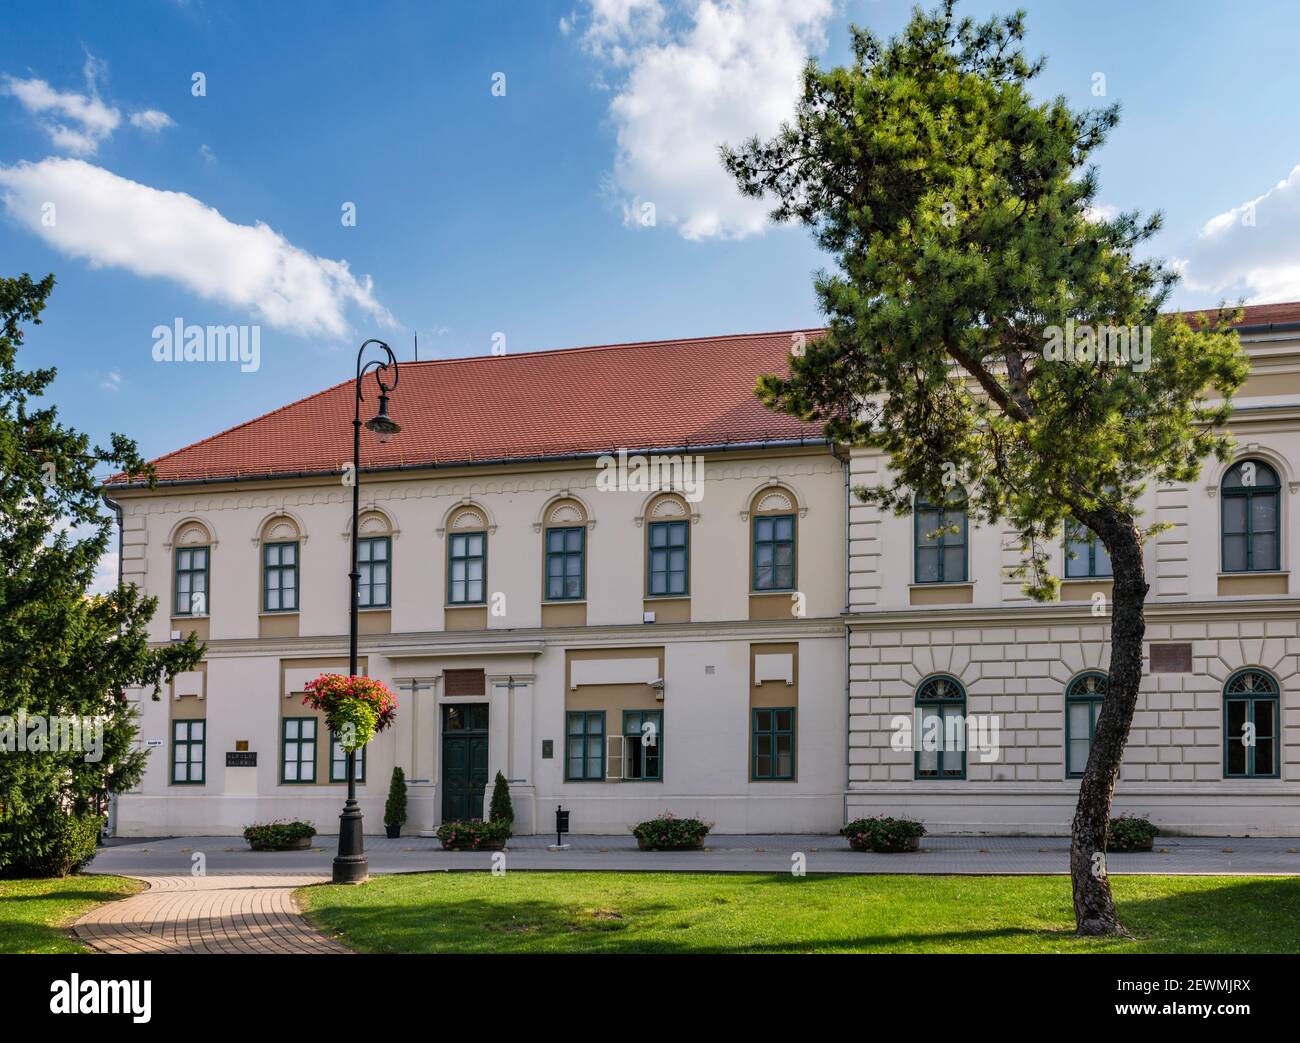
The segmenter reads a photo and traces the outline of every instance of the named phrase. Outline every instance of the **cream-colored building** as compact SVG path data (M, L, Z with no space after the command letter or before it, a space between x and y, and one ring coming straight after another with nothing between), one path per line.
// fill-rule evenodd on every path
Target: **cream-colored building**
M1065 587L1061 604L1036 605L1020 591L1012 535L976 526L936 543L934 517L896 518L854 501L849 488L881 480L885 461L870 451L837 451L814 428L764 410L751 393L756 376L781 368L799 331L402 365L391 411L405 428L388 446L363 438L361 669L398 693L398 723L367 747L361 798L368 831L379 832L391 768L404 768L410 792L409 834L457 817L480 816L497 771L509 778L518 832L549 832L562 805L576 833L616 833L661 811L704 817L722 833L835 831L848 817L905 812L936 832L1066 833L1104 681L1109 584L1103 552L1056 553ZM123 512L123 576L161 601L152 638L166 642L194 630L208 644L204 662L154 700L136 692L150 765L139 790L119 798L115 826L121 835L237 833L249 822L302 817L331 833L343 800L342 762L318 716L302 705L303 685L321 672L347 672L352 381L157 460L157 488L115 481L107 493ZM1210 465L1192 487L1150 489L1146 517L1171 524L1147 549L1149 668L1117 792L1117 808L1148 815L1168 830L1218 834L1300 834L1300 602L1289 580L1300 453L1300 305L1250 309L1242 331L1254 374L1236 402L1237 461ZM981 749L900 749L900 724L960 718L980 728Z

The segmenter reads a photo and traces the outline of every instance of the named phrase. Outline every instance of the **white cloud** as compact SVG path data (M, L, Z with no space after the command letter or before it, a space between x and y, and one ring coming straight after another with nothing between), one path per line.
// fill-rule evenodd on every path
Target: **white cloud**
M654 203L657 222L672 223L688 239L719 237L738 238L763 232L770 203L743 197L721 164L717 148L724 143L738 145L751 136L770 137L782 121L792 117L806 58L826 47L825 29L833 10L832 0L806 0L794 5L782 0L703 0L683 15L673 29L659 0L590 0L583 46L621 78L609 107L618 138L612 179L624 201L625 220L635 225L643 203Z
M99 385L101 389L110 392L115 392L119 391L122 385L122 378L120 372L116 370L112 370L101 380Z
M1085 220L1096 223L1113 221L1119 214L1119 208L1113 204L1099 203L1088 207L1084 211Z
M295 246L265 224L238 225L186 193L157 190L80 160L50 157L38 163L23 162L0 169L3 204L13 218L64 255L85 259L94 266L121 268L141 276L168 278L206 299L241 308L274 327L301 334L345 335L349 330L345 312L350 304L390 327L393 317L374 297L370 277L356 278L345 261L321 258ZM53 225L42 221L47 201L55 205Z
M1236 300L1240 297L1250 304L1300 300L1300 166L1296 166L1289 175L1263 194L1207 221L1185 256L1177 262L1184 273L1183 288L1202 298Z
M158 110L149 109L133 113L129 118L132 125L150 132L157 132L163 129L175 126L175 121L167 114Z

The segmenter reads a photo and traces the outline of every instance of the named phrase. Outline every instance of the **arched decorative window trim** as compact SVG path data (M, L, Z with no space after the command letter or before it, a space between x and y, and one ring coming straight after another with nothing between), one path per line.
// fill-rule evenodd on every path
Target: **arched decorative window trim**
M1223 757L1222 770L1224 779L1276 779L1281 777L1282 734L1282 712L1281 685L1271 672L1260 667L1252 666L1235 670L1224 684L1222 692L1223 708ZM1272 746L1272 771L1267 773L1256 772L1255 765L1259 747L1257 731L1255 746L1246 748L1246 773L1229 773L1229 746L1233 738L1230 720L1230 703L1248 699L1252 723L1257 722L1255 704L1262 702L1272 703L1272 734L1269 738ZM1249 675L1259 676L1267 683L1261 688L1246 688L1243 680ZM1234 693L1233 688L1240 685L1243 689Z
M593 530L596 524L592 510L584 499L568 490L548 498L533 524L534 533L541 533L545 527L560 527L564 525L583 525L589 531ZM554 524L550 522L549 516L553 509L562 501L572 501L580 507L584 517L579 521Z
M282 518L288 519L294 523L297 533L293 538L299 542L306 542L308 535L302 519L294 512L284 509L278 509L265 516L259 524L256 534L252 539L253 545L260 545L265 539L268 526L277 519ZM278 539L271 542L288 542Z
M640 511L634 519L634 524L639 528L651 521L664 520L671 520L666 518L651 517L652 512L660 502L665 500L678 502L684 509L684 513L678 517L689 520L692 525L698 524L701 516L695 505L686 500L679 492L661 492L650 493L643 501Z
M188 515L173 525L162 547L169 550L174 547L181 532L189 526L194 525L200 526L206 531L207 539L204 543L192 545L197 546L205 545L211 547L216 547L218 543L213 525L204 517L197 515Z
M1282 571L1284 565L1286 549L1285 545L1286 519L1283 491L1286 484L1286 471L1267 454L1260 452L1253 452L1238 455L1219 475L1220 508L1219 515L1220 556L1219 569L1223 574L1244 575ZM1275 495L1275 532L1276 560L1267 567L1258 567L1253 563L1252 531L1249 527L1253 516L1250 506L1253 495ZM1226 543L1228 534L1226 530L1226 515L1229 499L1243 496L1247 505L1245 512L1248 527L1244 535L1246 568L1228 569L1227 564ZM1223 482L1232 470L1248 462L1266 465L1276 476L1277 484L1258 486L1256 494L1225 491Z
M944 548L948 546L947 540L957 540L956 535L944 533L932 541L927 540L924 546L938 549L939 578L931 580L921 580L919 571L920 555L925 537L921 530L920 516L923 510L939 510L945 514L950 513L954 508L936 506L924 501L918 495L913 497L913 584L926 584L970 583L970 515L964 501L961 502L962 529L961 540L963 565L961 577L956 578L943 575Z
M1065 688L1064 734L1065 740L1065 778L1081 778L1084 771L1070 771L1070 753L1073 736L1071 731L1070 710L1072 704L1090 703L1088 746L1090 752L1095 730L1096 716L1104 699L1109 676L1104 672L1095 670L1087 670L1073 677Z
M384 519L387 528L384 532L366 533L363 528L362 535L387 536L395 540L400 534L400 530L397 526L391 513L386 509L374 504L361 506L359 514L363 524L367 516L378 515ZM350 540L351 536L352 521L350 511L340 537L345 541Z
M475 509L482 515L486 523L482 530L493 536L497 530L497 524L493 514L485 504L471 498L466 497L455 502L445 511L439 525L435 530L435 535L439 538L445 538L453 518L461 511L467 508Z
M1221 491L1223 479L1231 468L1244 461L1251 459L1260 459L1274 469L1284 490L1292 494L1300 493L1300 482L1286 457L1270 448L1257 443L1238 444L1232 459L1218 465L1213 484L1207 485L1204 489L1211 499L1216 498Z
M773 491L783 491L793 502L789 510L774 511L770 513L796 513L801 520L808 513L807 500L790 482L776 477L772 477L755 488L745 500L745 506L739 514L740 520L747 523L754 513L769 513L756 511L755 506L760 497Z
M962 751L936 751L938 774L921 775L921 759L923 751L917 747L914 753L914 779L922 781L958 781L966 779L965 725L967 694L963 684L951 674L939 673L926 676L916 687L914 695L914 707L921 709L927 707L955 708L962 720L963 728ZM960 756L960 774L945 774L945 758ZM918 747L923 739L923 735L914 736L914 742ZM920 716L916 722L924 728L924 717ZM940 713L941 720L946 719L947 713ZM955 694L949 694L949 686ZM946 722L943 730L946 736Z

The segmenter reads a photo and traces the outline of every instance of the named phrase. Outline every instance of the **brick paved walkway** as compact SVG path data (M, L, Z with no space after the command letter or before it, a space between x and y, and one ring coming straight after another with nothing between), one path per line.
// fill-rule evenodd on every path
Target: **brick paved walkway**
M72 925L75 933L87 946L104 953L264 953L337 954L350 951L316 931L300 914L293 897L294 888L328 879L318 875L245 874L196 876L140 876L149 885L147 891L120 901L112 902L87 913Z

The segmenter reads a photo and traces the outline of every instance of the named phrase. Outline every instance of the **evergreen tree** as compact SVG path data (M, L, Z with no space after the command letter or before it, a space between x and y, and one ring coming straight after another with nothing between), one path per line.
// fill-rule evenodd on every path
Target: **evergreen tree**
M493 792L490 803L489 816L489 821L502 821L513 825L514 812L509 792L508 782L502 773L498 771L495 778Z

